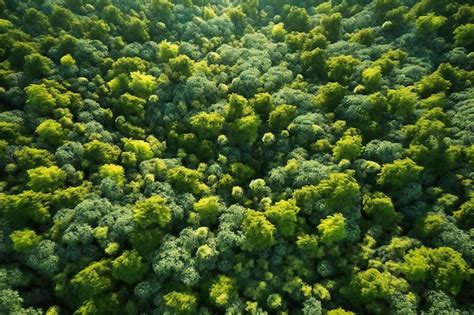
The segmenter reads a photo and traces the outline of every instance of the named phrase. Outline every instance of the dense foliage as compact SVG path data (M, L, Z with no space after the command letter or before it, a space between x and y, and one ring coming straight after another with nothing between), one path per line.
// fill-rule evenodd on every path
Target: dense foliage
M474 314L474 193L472 189L474 177L474 8L469 0L333 0L329 1L223 0L0 0L0 314L9 314L381 314Z

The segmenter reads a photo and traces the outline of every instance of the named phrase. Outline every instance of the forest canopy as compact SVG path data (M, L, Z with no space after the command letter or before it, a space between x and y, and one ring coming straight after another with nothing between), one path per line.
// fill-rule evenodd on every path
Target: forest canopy
M286 0L0 0L0 314L132 314L260 314L330 315L357 314L474 314L474 87L474 7L469 0Z

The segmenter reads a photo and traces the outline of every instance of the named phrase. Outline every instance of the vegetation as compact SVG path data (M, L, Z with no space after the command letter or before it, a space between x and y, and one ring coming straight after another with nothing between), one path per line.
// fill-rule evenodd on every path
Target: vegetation
M469 0L321 0L315 1L239 0L17 0L0 0L0 314L131 314L253 314L338 315L347 314L474 314L474 191L474 86L474 8Z

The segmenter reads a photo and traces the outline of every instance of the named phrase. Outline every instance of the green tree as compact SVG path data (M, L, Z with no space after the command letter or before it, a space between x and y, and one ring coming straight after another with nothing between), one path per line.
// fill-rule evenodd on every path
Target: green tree
M339 56L329 58L327 62L328 72L328 77L330 81L336 81L342 84L348 83L349 78L354 72L356 67L361 61L350 55L341 55Z
M467 47L468 48L473 46L474 42L474 25L473 23L469 23L467 24L461 25L456 28L453 33L456 45L459 46Z
M308 31L310 25L309 16L305 8L293 6L287 6L285 9L285 15L284 22L287 29L291 31L296 31L303 32Z
M342 15L338 12L330 15L324 16L321 18L320 23L323 29L324 33L325 36L332 42L333 42L337 41L340 35L342 26Z
M376 192L372 194L365 195L363 199L363 212L368 216L373 219L375 223L385 226L390 227L396 222L399 216L398 215L394 208L392 201L388 196L381 192Z
M56 121L51 119L47 119L40 124L36 129L35 132L44 142L49 143L53 145L59 145L66 137L66 132L60 123Z
M374 268L370 268L370 269L357 273L354 277L350 284L351 290L351 298L355 302L365 304L379 300L389 301L391 296L397 293L404 293L408 291L409 287L408 283L403 278L398 278L386 271L381 272Z
M420 16L416 19L415 23L416 29L419 34L423 36L432 36L436 35L437 31L446 23L447 19L446 17L442 16L438 16L432 13L427 14L429 15Z
M38 246L38 245L41 240L41 236L37 235L36 232L30 229L25 229L21 230L17 230L10 234L10 238L12 242L14 251L19 253L23 253L31 250Z
M38 78L46 76L51 70L53 66L53 62L49 58L42 55L38 53L33 53L25 57L24 71L27 75L33 77Z
M102 142L97 140L94 140L85 144L84 145L84 157L92 164L107 164L114 163L118 158L121 152L117 146L107 143Z
M98 295L106 292L112 288L112 281L110 277L111 271L110 261L105 259L92 263L75 275L71 280L71 284L72 288L77 295L81 300L86 300Z
M261 250L273 245L275 241L274 237L276 230L275 226L269 221L267 219L263 213L253 210L247 210L245 218L242 224L242 229L244 233L245 237L245 242L243 246L244 250L256 251Z
M116 104L115 109L118 114L126 115L126 117L131 116L137 117L143 120L144 116L146 100L140 97L132 95L127 92L121 95L117 103Z
M189 293L183 292L173 291L163 296L165 307L171 314L184 315L189 314L193 314L197 306L197 298L193 295Z
M166 204L168 199L155 195L150 197L143 200L138 201L132 209L133 216L134 220L140 227L145 228L149 227L153 225L157 225L161 227L165 227L171 220L171 210Z
M37 113L45 115L49 114L55 108L57 103L55 98L50 94L49 90L45 84L32 84L25 88L27 96L27 104L33 108Z
M126 20L124 27L125 29L123 33L123 37L126 41L130 43L135 42L144 42L150 39L147 26L146 21L140 19L136 17L132 17Z
M124 169L122 166L114 164L105 164L99 167L99 175L101 179L110 178L115 181L115 182L121 186L123 185L124 181Z
M253 143L257 140L259 129L261 124L261 120L255 115L250 115L238 119L231 123L230 128L231 134L234 139L239 142Z
M204 197L200 199L193 205L193 210L200 214L201 218L205 220L209 220L211 223L215 223L223 209L223 206L220 201L219 197L215 196L207 196L209 197Z
M338 243L344 240L347 234L346 229L346 225L344 216L340 213L336 213L335 215L329 216L325 219L321 221L321 222L317 227L321 235L320 240L323 244L324 243L329 246L333 245L334 243Z
M164 40L159 43L158 48L158 53L157 51L158 56L158 60L162 62L167 62L169 59L177 57L179 52L179 45L171 43L166 40Z
M381 172L378 177L377 182L378 184L391 187L397 189L403 188L407 183L417 181L421 172L424 168L417 165L412 159L407 158L400 160L396 160L392 163L388 163L383 165Z
M376 67L370 67L364 70L362 74L362 81L366 90L366 91L371 92L377 91L381 87L383 78L382 73L382 69L378 66L374 66Z
M148 267L136 250L126 250L118 257L112 261L112 273L113 277L117 279L125 282L129 284L133 284L139 282L142 278L148 271Z
M271 35L272 33L272 38L276 41L280 42L284 41L284 40L286 33L285 27L283 23L279 23L272 26L272 30Z
M28 224L32 222L38 224L45 224L50 220L50 216L48 203L49 195L39 192L35 192L30 190L26 190L16 195L12 195L0 194L0 207L7 221L13 226L25 227Z
M302 208L310 207L317 201L323 199L325 201L327 208L333 211L340 211L345 212L351 210L360 198L360 187L356 180L351 175L342 173L331 173L328 178L323 180L317 185L308 185L294 191L293 196L296 200L298 205Z
M284 236L294 236L297 225L297 215L300 210L298 206L296 205L296 201L291 199L292 200L283 200L279 201L273 205L267 206L264 213L267 218L274 224L275 224L279 233Z
M178 55L177 57L169 59L169 63L171 71L170 75L172 76L170 77L177 79L190 77L193 71L194 65L194 64L192 60L186 55Z
M145 74L138 71L135 71L130 73L131 78L128 85L129 89L136 95L140 97L146 98L150 96L155 90L157 86L157 81L154 76Z
M33 169L27 171L29 178L28 185L32 190L37 191L50 192L58 189L63 187L65 182L66 176L63 170L62 170L56 166L44 167L45 166L40 166Z
M296 116L296 106L283 104L285 105L280 105L276 106L274 110L270 112L268 122L269 127L275 130L281 130L286 129L291 122Z
M397 115L404 117L408 117L414 113L416 104L418 99L416 94L409 88L402 88L394 90L388 90L388 100L391 112Z
M307 73L312 74L321 79L325 79L327 76L327 67L326 54L324 50L319 47L309 51L305 51L301 53L301 61L303 66Z
M270 113L274 108L274 102L270 93L260 93L258 94L257 94L250 100L250 104L254 111L259 115L261 119L265 121L267 120Z
M202 192L208 190L205 184L201 182L203 175L200 171L187 168L183 166L179 166L172 169L168 172L167 178L174 188L180 192L190 192L194 194L198 194Z
M211 113L201 112L197 114L192 116L190 120L191 125L200 137L207 139L217 137L221 132L225 124L225 118L217 113Z
M370 46L374 42L376 34L375 30L372 28L363 28L351 34L351 36L350 41L359 43L366 46Z
M225 307L230 301L235 293L235 281L231 278L227 276L223 275L219 275L215 281L213 281L209 291L209 296L212 302L219 307Z
M401 267L403 273L408 280L414 282L424 282L433 279L436 286L441 289L453 295L457 295L461 289L463 281L468 280L469 270L468 265L459 253L449 247L443 247L431 249L424 246L410 251L404 257L404 262Z
M154 157L154 153L152 147L152 146L149 142L141 140L136 140L132 139L122 138L122 142L124 143L124 151L127 152L133 152L139 162L143 161L148 160Z
M315 99L317 106L322 108L328 112L332 112L341 102L346 94L348 94L348 91L346 87L337 82L331 82L320 87L316 94Z
M76 65L76 60L69 54L65 54L67 55L62 56L60 60L60 64L64 66L70 67Z
M333 148L333 155L337 162L343 159L347 159L352 161L359 157L362 151L362 138L358 135L350 135L346 134L342 138L338 140Z

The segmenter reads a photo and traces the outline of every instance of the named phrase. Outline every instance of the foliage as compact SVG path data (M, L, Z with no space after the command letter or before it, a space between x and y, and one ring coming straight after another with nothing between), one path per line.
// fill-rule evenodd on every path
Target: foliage
M328 1L224 0L105 0L0 1L0 314L393 314L473 314L473 258L472 236L474 221L472 184L474 179L473 90L474 9L469 1L427 0L334 0Z

